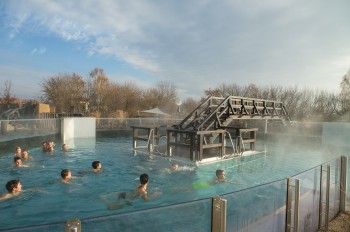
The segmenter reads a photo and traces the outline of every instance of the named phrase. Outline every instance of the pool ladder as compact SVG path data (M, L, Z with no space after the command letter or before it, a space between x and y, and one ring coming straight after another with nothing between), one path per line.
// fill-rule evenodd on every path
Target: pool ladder
M233 141L231 134L227 131L225 132L227 133L232 146L233 152L234 153L229 156L236 155L240 155L238 154L242 155L245 150L245 147L243 138L241 136L237 136L235 140L235 144Z

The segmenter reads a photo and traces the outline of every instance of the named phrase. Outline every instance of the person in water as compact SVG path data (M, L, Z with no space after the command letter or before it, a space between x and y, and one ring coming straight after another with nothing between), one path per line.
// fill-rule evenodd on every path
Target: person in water
M11 180L6 183L6 188L8 192L9 193L6 193L1 196L0 197L0 201L11 198L15 196L19 195L22 190L22 186L20 182L20 180Z
M224 170L220 169L217 169L215 173L215 175L214 179L207 181L199 181L193 182L191 186L189 187L177 188L177 190L181 190L198 189L196 190L208 188L215 184L224 183L237 184L237 182L230 181L226 179L226 175Z
M226 175L224 170L221 169L217 169L219 170L216 170L216 176L212 182L211 180L211 184L224 183L224 182L233 184L237 184L237 182L230 181L226 179Z
M70 170L68 169L63 169L61 172L61 182L65 184L72 184L71 180L74 178L77 178L77 176L72 176L72 174Z
M49 141L47 144L46 151L49 152L53 152L54 151L54 147L55 145L53 141Z
M97 173L101 173L102 171L102 166L100 161L93 161L92 164L92 172Z
M99 196L99 197L106 205L109 210L117 210L125 207L132 204L132 202L136 197L140 197L144 200L147 201L152 199L156 197L162 193L160 192L154 192L153 194L149 195L148 194L147 189L149 181L149 177L147 173L140 175L140 184L134 191L128 192L119 192L108 194L103 196ZM106 197L110 195L118 195L118 197L117 201L113 202L108 201Z
M167 173L171 173L174 172L179 171L179 165L176 163L172 163L170 167L169 168L165 168L161 170L165 172Z
M21 157L16 157L18 156L14 157L14 167L22 168L25 167L29 167L29 165L23 164L22 161Z
M68 145L67 144L63 144L62 147L63 152L64 151L68 151Z
M34 158L30 156L29 157L29 153L27 149L24 149L21 154L22 161L23 160L31 160Z
M14 155L14 157L21 157L21 151L22 153L21 147L16 147Z

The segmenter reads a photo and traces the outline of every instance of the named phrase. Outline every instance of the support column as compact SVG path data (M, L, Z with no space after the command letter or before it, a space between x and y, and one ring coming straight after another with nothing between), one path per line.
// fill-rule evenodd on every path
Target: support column
M346 156L341 156L341 162L340 181L340 207L339 205L340 212L345 212L346 205L347 191L347 164L348 160Z
M226 232L226 218L227 200L225 199L223 199L218 196L212 198L212 222L211 231L214 232Z

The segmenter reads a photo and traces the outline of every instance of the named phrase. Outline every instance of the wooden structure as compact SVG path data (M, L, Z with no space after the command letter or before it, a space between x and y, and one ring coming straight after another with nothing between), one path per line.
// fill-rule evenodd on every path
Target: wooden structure
M285 125L290 124L290 118L282 102L271 101L259 99L247 98L232 96L225 97L227 98L210 97L205 100L176 126L177 129L186 130L191 130L200 131L220 129L221 128L229 125L234 119L260 119L279 120Z
M173 129L167 129L167 153L170 157L174 154L181 157L186 158L193 162L203 160L203 159L212 157L211 151L215 148L219 152L215 152L215 156L219 156L221 159L225 154L225 130L205 131L188 131ZM180 148L185 148L189 149L189 153L185 153L180 150ZM214 140L211 138L215 137L219 138Z
M225 98L210 97L205 100L178 124L167 130L167 155L185 158L193 162L202 162L206 159L214 158L219 159L225 158L229 147L226 144L226 135L229 135L232 144L231 148L236 155L241 155L246 150L243 144L249 144L250 151L255 151L257 128L238 127L232 125L234 120L245 119L251 119L278 120L285 125L291 125L291 120L283 104L284 103L259 99L229 96ZM159 140L159 126L154 127L133 127L134 133L133 149L137 149L137 140L141 140L148 141L149 152L154 145L154 141ZM138 136L138 129L147 130L146 136ZM231 135L235 137L235 143L233 144Z

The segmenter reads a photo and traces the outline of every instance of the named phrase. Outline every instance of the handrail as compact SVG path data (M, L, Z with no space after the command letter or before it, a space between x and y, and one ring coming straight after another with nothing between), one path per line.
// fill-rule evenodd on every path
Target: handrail
M181 129L189 129L191 126L193 130L206 130L210 129L216 124L219 128L221 125L221 120L225 112L227 116L224 120L230 119L231 121L233 115L250 116L262 116L260 117L270 116L273 120L275 116L279 116L274 119L279 119L285 122L286 121L291 122L291 120L286 109L282 102L261 99L251 98L232 96L228 96L225 98L209 97L203 102L183 120L174 128ZM213 105L211 104L213 100L221 100L220 104L216 105L215 109L210 109ZM199 112L199 109L206 105L207 104L206 108ZM190 117L192 120L184 127L185 123L189 121ZM205 128L203 127L210 122Z

